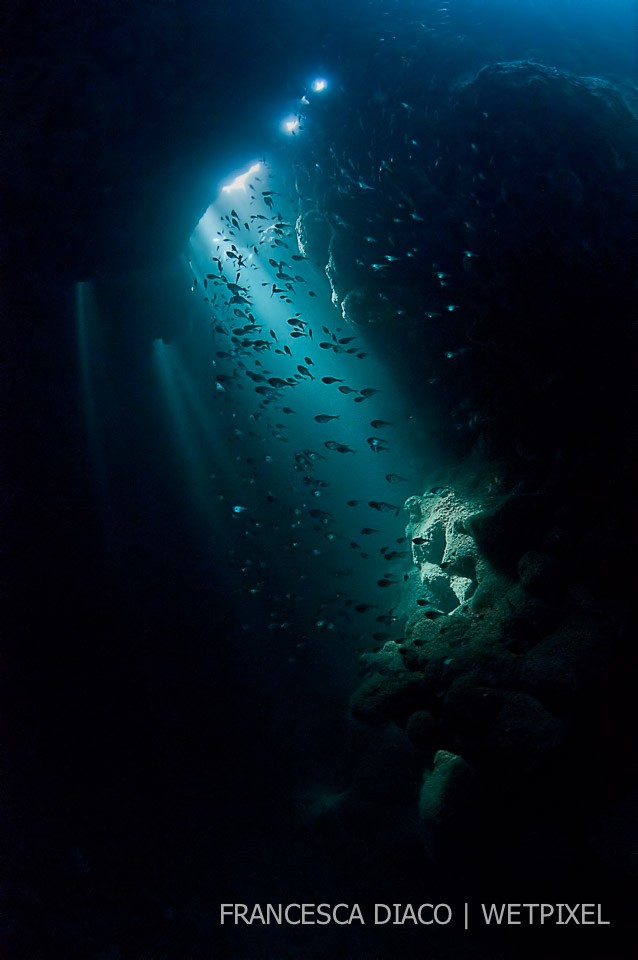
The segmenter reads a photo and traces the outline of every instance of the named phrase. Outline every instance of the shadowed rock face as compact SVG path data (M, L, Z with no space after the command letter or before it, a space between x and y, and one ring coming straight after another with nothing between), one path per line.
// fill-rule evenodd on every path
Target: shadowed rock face
M493 64L453 84L419 85L426 45L415 46L410 67L397 69L394 95L354 107L345 100L327 116L314 107L308 118L309 144L298 180L310 254L325 264L335 299L347 321L362 326L394 355L424 408L437 413L440 433L451 435L449 485L407 501L415 568L406 590L405 639L363 657L364 682L353 698L353 715L367 723L397 723L424 756L425 773L420 795L421 839L433 856L469 858L486 849L506 858L527 845L519 825L532 823L538 846L524 855L542 858L559 821L566 843L584 844L583 833L595 832L602 789L590 793L588 755L611 748L618 772L603 790L602 806L627 786L631 720L624 670L636 660L628 639L634 617L617 573L612 544L631 542L635 437L628 412L636 408L633 335L638 255L638 124L633 109L617 88L598 79L577 77L528 61ZM480 836L487 824L509 836L505 846ZM476 821L461 798L470 790ZM326 242L318 225L320 213L330 234Z
M630 317L635 288L638 139L636 117L619 91L601 80L575 77L530 61L496 64L454 84L434 75L428 90L419 78L428 74L428 46L415 44L410 67L398 68L395 95L354 105L345 97L323 117L320 105L309 108L307 149L298 183L315 243L313 255L324 263L345 319L365 327L398 355L428 408L442 409L459 443L467 448L479 437L491 457L503 457L526 473L557 455L578 456L589 444L589 419L606 408L607 430L614 432L617 410L631 403L625 359L630 349ZM600 383L612 368L618 372L613 399L591 386L596 377ZM323 247L317 222L320 212L332 231Z
M511 814L501 804L514 804L518 815L538 801L538 795L551 781L559 796L574 798L587 788L588 770L573 771L575 757L584 757L606 728L609 736L618 718L608 727L610 715L598 720L594 735L589 714L593 703L606 699L605 689L623 645L616 625L623 603L613 602L599 584L562 558L542 532L553 506L545 501L546 514L532 542L545 540L544 549L528 550L520 556L517 570L499 571L487 560L481 546L492 536L515 543L519 532L508 526L507 514L527 519L531 510L539 517L538 505L516 497L466 519L465 553L476 559L476 592L446 615L433 616L434 609L429 597L439 584L432 576L432 561L416 561L418 570L415 592L428 595L425 609L412 608L403 643L395 644L392 659L387 644L379 653L365 657L366 679L352 701L355 716L366 721L393 721L405 728L410 739L426 758L426 784L431 763L437 772L436 750L448 751L475 771L472 789L489 798L490 822L507 823ZM423 512L426 518L415 525L420 541L438 518L436 507L424 497ZM437 791L437 821L453 821L459 799L450 785L448 815L439 808L446 803ZM429 814L422 827L427 833L430 852L441 843ZM458 784L462 793L468 788L465 777ZM463 803L459 815L466 822L467 810ZM450 574L438 564L441 579Z

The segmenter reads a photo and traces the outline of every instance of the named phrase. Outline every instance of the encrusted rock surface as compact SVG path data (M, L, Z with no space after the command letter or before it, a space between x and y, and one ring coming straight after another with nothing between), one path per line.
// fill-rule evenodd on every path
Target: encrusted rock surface
M419 823L425 845L432 841L437 832L451 816L469 803L469 790L473 776L472 767L461 757L446 750L438 750L435 755L432 768L425 771L419 796Z
M419 591L437 598L438 608L427 600L407 619L404 640L361 658L367 678L352 699L354 716L367 721L390 721L404 728L409 739L424 756L425 773L419 805L422 842L430 854L448 856L455 846L454 833L467 827L467 809L461 798L473 769L472 793L480 806L503 818L504 796L522 812L538 801L536 788L529 790L532 777L539 785L554 777L554 789L573 798L586 787L586 770L574 770L575 757L586 751L592 735L590 710L620 643L608 601L595 602L576 568L566 569L562 561L563 542L559 537L553 550L548 545L552 538L539 523L537 498L522 495L486 496L489 507L480 511L477 492L467 499L450 486L407 500L416 575L411 582L411 602ZM452 592L448 582L458 569L471 574L472 594L443 609ZM531 529L544 549L524 550ZM478 543L487 544L495 562L490 561ZM508 547L502 552L493 548L504 539ZM528 535L520 537L520 524Z
M472 596L477 586L477 568L478 553L476 545L466 526L466 522L474 512L473 506L462 500L449 488L437 488L421 497L412 497L405 503L411 517L407 532L411 540L413 561L417 568L420 596L417 602L426 614L449 613Z

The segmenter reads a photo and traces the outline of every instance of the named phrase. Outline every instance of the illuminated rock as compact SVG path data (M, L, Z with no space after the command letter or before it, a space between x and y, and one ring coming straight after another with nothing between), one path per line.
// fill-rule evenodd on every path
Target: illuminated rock
M477 586L476 569L478 554L475 542L467 531L465 521L475 512L475 505L462 500L451 488L436 489L437 493L430 492L421 497L411 497L406 504L411 521L408 527L408 534L411 539L413 560L418 569L421 605L445 613L449 613L472 596Z

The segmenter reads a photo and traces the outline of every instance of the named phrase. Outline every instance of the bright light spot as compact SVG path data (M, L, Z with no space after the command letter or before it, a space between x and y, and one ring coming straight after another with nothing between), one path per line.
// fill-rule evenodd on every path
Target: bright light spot
M290 116L283 121L283 128L286 133L290 135L293 135L297 133L300 127L300 117L292 115L294 116Z
M245 191L247 187L247 182L250 176L257 173L261 168L261 163L257 162L250 167L247 171L237 177L228 184L222 187L222 192L226 193L237 190L241 190Z
M318 78L313 81L312 86L312 90L315 92L321 92L327 88L327 81L322 78Z

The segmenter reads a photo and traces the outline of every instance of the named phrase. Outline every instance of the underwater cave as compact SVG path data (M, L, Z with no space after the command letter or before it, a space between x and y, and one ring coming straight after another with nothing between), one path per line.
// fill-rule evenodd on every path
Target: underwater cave
M79 10L65 2L27 17L9 3L3 255L6 354L3 404L6 634L3 640L3 820L6 855L4 954L9 960L257 960L505 958L562 949L555 925L570 917L569 948L613 952L631 926L637 855L635 676L636 300L638 273L638 99L632 5L453 0L358 0L350 5L250 2L237 9L211 4L111 0ZM510 904L509 922L487 923L488 904ZM553 911L521 916L519 906L542 903Z

